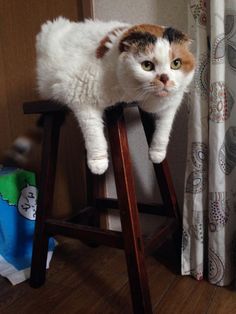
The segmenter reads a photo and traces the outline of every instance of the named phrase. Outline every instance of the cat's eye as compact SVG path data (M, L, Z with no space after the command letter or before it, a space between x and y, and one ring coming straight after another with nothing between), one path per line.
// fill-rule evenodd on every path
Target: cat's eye
M171 69L177 70L180 69L181 65L182 67L182 63L181 59L178 58L176 59L171 62Z
M146 61L148 60L144 61L141 63L141 65L143 69L143 70L148 71L153 71L155 67L153 63L150 61Z

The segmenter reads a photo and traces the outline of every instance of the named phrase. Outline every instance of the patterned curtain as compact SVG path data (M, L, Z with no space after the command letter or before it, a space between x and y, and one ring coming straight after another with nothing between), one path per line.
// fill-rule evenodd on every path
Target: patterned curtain
M236 0L190 0L188 9L189 25L189 32L193 40L193 47L197 60L197 69L189 97L188 153L186 174L183 219L182 264L182 275L191 275L199 280L204 277L214 284L221 285L228 285L234 278L234 270L236 263L236 149L236 106L235 102L236 96Z

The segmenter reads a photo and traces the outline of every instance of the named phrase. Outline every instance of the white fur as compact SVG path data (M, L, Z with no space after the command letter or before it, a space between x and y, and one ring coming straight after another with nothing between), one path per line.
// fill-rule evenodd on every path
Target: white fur
M103 131L103 109L122 101L138 101L143 110L158 114L157 124L150 150L150 157L153 162L161 162L165 157L171 127L176 111L180 104L184 91L192 79L193 71L187 75L181 71L171 70L169 56L169 42L163 38L157 41L155 51L148 56L144 55L135 56L127 52L120 53L118 47L123 31L118 31L114 34L110 34L110 41L105 44L110 50L100 59L96 57L96 51L102 39L115 29L121 27L129 29L130 25L118 22L87 21L83 23L75 23L63 18L59 18L52 22L45 23L37 37L37 63L38 87L41 97L54 99L63 103L70 107L74 113L82 130L87 151L88 166L93 173L102 174L108 167L107 143ZM169 94L165 97L158 96L159 90L150 86L149 82L157 75L165 72L176 85L168 89ZM155 71L149 72L143 70L140 63L146 59L156 61Z

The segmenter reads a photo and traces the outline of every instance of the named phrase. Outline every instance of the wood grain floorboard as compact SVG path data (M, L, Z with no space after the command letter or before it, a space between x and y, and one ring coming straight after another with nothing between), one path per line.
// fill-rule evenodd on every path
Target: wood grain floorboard
M91 308L102 299L105 298L107 303L111 308L117 306L113 299L112 301L110 296L116 295L121 287L126 284L128 280L126 270L124 255L122 251L112 250L113 251L109 258L105 261L99 258L97 260L93 260L94 262L86 275L86 268L80 264L79 267L80 271L85 274L86 278L78 287L79 288L75 290L57 306L54 309L53 313L59 313L60 310L63 314L70 307L70 313L82 313L91 312Z
M223 313L231 314L235 314L236 312L236 291L230 288L218 287L216 291L215 295L211 303L208 311L207 314L225 314Z
M60 303L62 298L66 297L70 294L70 290L62 285L58 285L51 282L47 282L47 284L43 288L37 289L30 288L30 287L27 283L19 285L19 289L24 288L24 294L20 296L17 300L7 307L2 309L1 314L15 314L17 313L28 314L37 313L35 314L51 313L54 309L56 304Z
M16 286L12 286L6 279L0 277L0 314L29 314L33 313L40 314L62 314L67 313L90 314L131 314L132 310L124 251L101 246L92 249L79 241L60 237L58 246L54 254L50 267L47 273L47 279L45 285L38 289L31 289L27 281ZM157 256L151 256L146 259L152 302L154 313L163 314L216 314L236 314L236 292L226 288L220 288L210 284L206 281L197 281L190 277L185 277L178 275L172 266L177 264L175 256L167 249L164 254L159 250Z
M27 288L25 285L23 287L19 288L19 286L15 286L13 287L5 278L1 278L0 283L0 313L3 313L4 309L6 308L13 303L18 299L24 296L25 292Z
M152 257L148 257L147 260L148 275L149 279L149 283L151 294L152 303L153 305L160 301L163 295L168 290L170 283L175 279L176 275L170 272L167 268L160 264L157 260ZM91 309L91 313L112 313L117 314L115 313L124 314L122 313L128 314L132 313L132 309L128 281L126 284L122 286L120 290L114 294L110 295L110 302L108 302L107 297L100 299L98 303L94 304L94 305Z
M206 313L209 306L212 298L215 292L216 287L210 284L205 281L197 281L190 277L183 277L179 276L175 281L168 291L165 296L162 300L155 308L155 313L166 313L193 314Z

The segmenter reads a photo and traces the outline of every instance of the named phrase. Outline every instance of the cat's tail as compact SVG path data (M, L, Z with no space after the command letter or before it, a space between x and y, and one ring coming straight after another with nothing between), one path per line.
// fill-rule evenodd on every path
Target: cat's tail
M43 117L41 116L38 120L36 126L33 128L28 130L24 133L16 138L13 142L12 144L2 157L2 164L5 166L12 166L21 167L28 163L31 153L36 145L40 144L42 141L42 135Z

